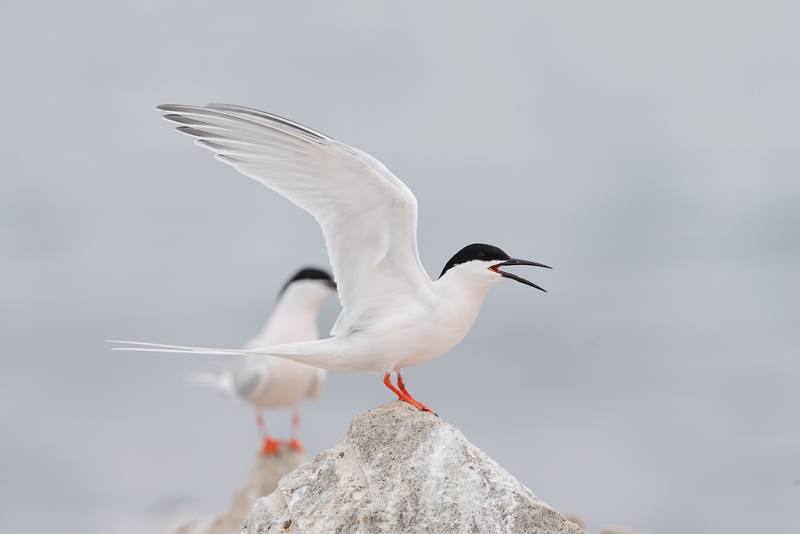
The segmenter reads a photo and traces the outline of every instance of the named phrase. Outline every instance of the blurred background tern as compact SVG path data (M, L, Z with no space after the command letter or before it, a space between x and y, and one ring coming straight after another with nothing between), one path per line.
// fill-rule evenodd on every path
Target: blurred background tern
M243 354L237 356L231 365L218 365L211 371L196 373L190 378L192 382L213 387L226 395L253 405L256 411L256 420L263 438L262 454L273 454L278 452L280 442L269 437L261 410L287 407L292 410L292 433L288 445L299 452L304 451L298 435L300 418L298 404L301 399L318 399L325 384L326 370L285 359L263 354ZM317 268L305 268L296 273L283 287L273 310L260 332L241 347L247 349L279 344L317 340L319 336L317 322L319 309L330 294L335 292L336 286L329 274Z

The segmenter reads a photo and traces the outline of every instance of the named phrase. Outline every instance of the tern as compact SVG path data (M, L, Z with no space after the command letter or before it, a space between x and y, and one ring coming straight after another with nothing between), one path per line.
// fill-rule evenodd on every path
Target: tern
M163 118L177 124L176 130L195 138L195 143L214 152L216 158L280 194L313 216L321 226L342 309L328 339L237 350L127 342L148 348L120 347L116 349L211 354L268 354L329 370L345 372L362 371L382 373L384 384L400 398L422 411L431 410L411 396L402 379L403 368L427 362L447 352L462 340L475 321L488 290L505 278L545 291L540 286L500 268L514 266L548 267L540 263L512 258L497 246L475 243L462 248L446 263L438 279L432 280L423 268L417 248L417 200L409 188L374 157L297 123L269 113L233 105L211 104L206 106L160 105L155 108L166 113ZM397 386L392 384L391 375L396 375Z
M262 415L262 410L284 407L292 408L292 431L289 447L298 451L304 450L298 438L299 420L298 402L303 398L312 399L319 397L325 382L326 370L291 360L263 354L243 354L236 357L231 366L224 366L209 372L197 373L191 377L193 382L211 386L232 398L251 404L256 409L256 421L263 437L262 454L278 453L279 441L269 438ZM305 268L296 273L283 287L272 312L260 332L241 347L247 349L291 343L319 340L317 321L319 309L330 294L335 292L336 286L329 274L317 268Z

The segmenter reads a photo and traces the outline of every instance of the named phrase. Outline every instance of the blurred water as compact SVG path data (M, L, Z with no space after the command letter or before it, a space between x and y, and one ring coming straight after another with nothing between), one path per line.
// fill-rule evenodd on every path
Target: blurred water
M311 126L377 156L415 192L420 204L421 258L433 276L463 244L495 243L513 255L554 265L555 271L526 273L550 291L547 296L513 283L494 288L474 329L460 346L437 361L406 371L411 390L552 506L585 514L591 531L606 523L623 523L652 533L785 531L800 525L800 329L800 161L799 6L787 2L553 3L405 3L393 6L351 2L274 5L258 2L10 3L0 4L0 52L3 138L0 207L0 329L4 343L0 388L0 530L105 533L168 502L186 502L212 513L224 503L249 466L258 439L250 411L207 391L184 387L184 376L205 364L200 356L111 353L104 338L236 347L258 330L285 278L302 264L327 264L321 234L312 219L273 193L222 165L170 129L151 108L158 103L228 102L265 109ZM337 443L354 414L392 398L376 376L333 374L321 402L304 407L304 437L311 454ZM279 431L288 428L288 414L277 413L268 422ZM329 329L338 311L331 302L320 321Z

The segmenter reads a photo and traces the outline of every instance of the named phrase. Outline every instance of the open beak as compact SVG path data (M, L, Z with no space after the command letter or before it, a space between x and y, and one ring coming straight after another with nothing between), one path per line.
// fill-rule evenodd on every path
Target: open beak
M519 276L501 270L498 268L505 266L511 266L524 265L541 267L551 269L549 266L539 263L524 260L514 259L513 258L501 263L488 268L506 278L508 278L540 290L546 292L543 288Z

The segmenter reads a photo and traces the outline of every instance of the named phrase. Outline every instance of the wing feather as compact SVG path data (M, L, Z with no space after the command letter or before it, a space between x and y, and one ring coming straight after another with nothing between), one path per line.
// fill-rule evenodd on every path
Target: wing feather
M380 319L381 311L389 309L386 305L399 299L419 297L422 292L430 293L430 280L420 261L416 242L417 202L412 192L379 161L365 153L297 123L257 110L222 104L211 104L205 107L178 105L163 105L156 108L166 112L164 118L179 125L176 130L196 138L195 143L214 152L216 158L280 194L311 214L321 226L343 309L333 333L342 333Z

